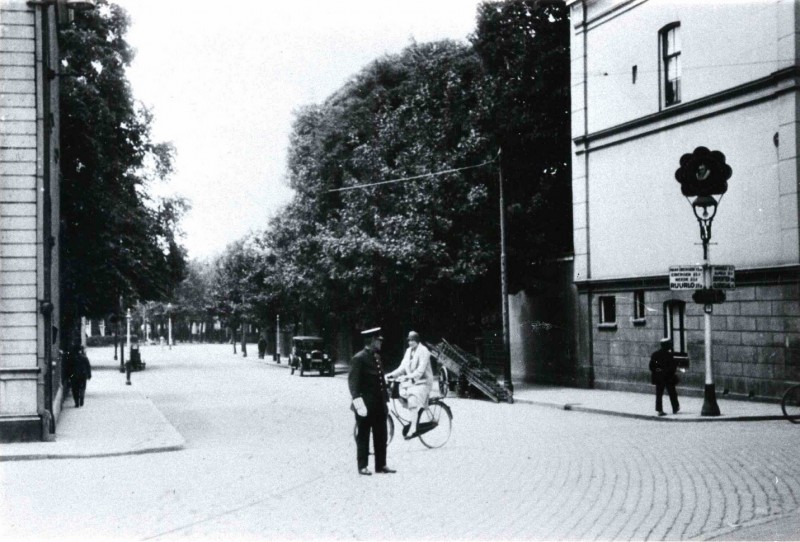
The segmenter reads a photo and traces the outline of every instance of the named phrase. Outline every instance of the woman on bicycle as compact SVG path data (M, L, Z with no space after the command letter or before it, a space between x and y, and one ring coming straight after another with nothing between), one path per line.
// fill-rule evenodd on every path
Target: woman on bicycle
M426 406L432 385L433 377L430 359L430 352L420 341L420 335L412 330L408 336L409 346L406 351L399 367L386 375L386 379L393 379L400 382L400 395L406 399L411 415L411 420L406 439L413 438L416 434L419 409Z

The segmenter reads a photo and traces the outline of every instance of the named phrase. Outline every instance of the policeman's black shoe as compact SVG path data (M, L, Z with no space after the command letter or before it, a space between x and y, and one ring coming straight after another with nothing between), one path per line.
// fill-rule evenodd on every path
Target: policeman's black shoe
M360 475L368 475L366 476L372 475L372 472L366 467L362 468L361 467L358 471Z
M677 414L680 410L680 408L678 407L674 409L673 410L673 414Z
M394 469L384 466L384 467L380 469L376 469L377 474L378 473L383 473L390 474L398 472Z
M668 415L665 412L661 411L659 411L658 414L659 417L664 416Z

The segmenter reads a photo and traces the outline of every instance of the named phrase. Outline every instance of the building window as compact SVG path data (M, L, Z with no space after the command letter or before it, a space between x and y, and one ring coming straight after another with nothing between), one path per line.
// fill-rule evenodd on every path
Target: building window
M685 328L684 324L685 312L685 302L677 300L669 300L664 303L664 337L672 339L672 351L677 354L686 354L686 349Z
M633 311L633 317L635 325L641 325L645 323L646 312L645 305L645 295L644 290L635 290L633 297L634 302Z
M616 326L616 301L614 296L599 296L599 323L603 326Z
M662 75L664 86L664 104L668 106L681 102L681 89L680 85L681 73L680 57L681 53L680 34L680 27L679 23L674 23L664 28L660 33L662 69Z

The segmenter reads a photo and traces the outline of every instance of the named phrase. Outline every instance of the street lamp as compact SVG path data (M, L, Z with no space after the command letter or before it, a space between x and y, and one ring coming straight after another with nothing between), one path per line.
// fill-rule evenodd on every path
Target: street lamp
M275 354L274 358L277 363L280 364L280 318L279 313L276 317L276 339Z
M680 160L680 167L675 173L675 178L681 185L681 191L690 203L700 228L700 233L703 249L703 288L694 292L693 301L704 305L704 346L705 362L704 401L701 411L702 416L720 416L720 411L716 399L711 352L711 315L713 311L713 304L723 302L725 298L724 290L713 289L713 271L710 264L709 247L712 223L722 197L728 188L727 182L732 174L732 168L726 164L725 155L719 151L711 151L705 147L697 147L692 154L684 154ZM719 200L713 196L719 196ZM694 197L693 201L688 199Z
M131 310L132 309L128 308L126 314L127 325L126 334L126 345L129 361L131 358L131 323L132 317Z
M172 344L172 306L169 302L167 306L168 322L168 344L170 351Z
M149 344L149 328L147 318L147 301L143 305L143 321L144 343L145 345Z

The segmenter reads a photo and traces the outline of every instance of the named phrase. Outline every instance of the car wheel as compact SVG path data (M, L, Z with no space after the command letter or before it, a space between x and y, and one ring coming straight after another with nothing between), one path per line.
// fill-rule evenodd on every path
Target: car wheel
M332 377L335 376L335 367L334 365L330 365L328 371L328 376Z

